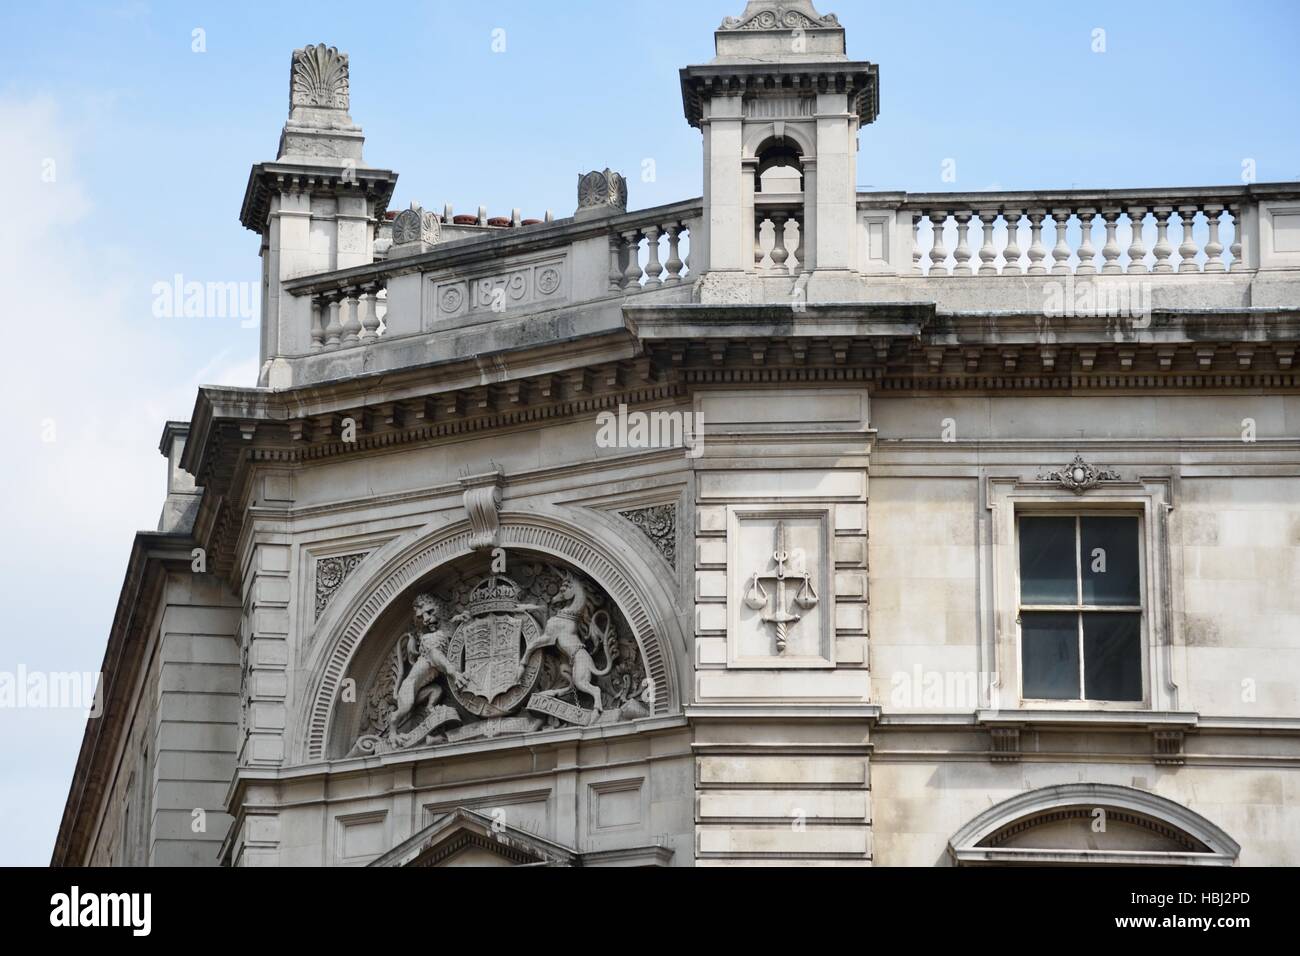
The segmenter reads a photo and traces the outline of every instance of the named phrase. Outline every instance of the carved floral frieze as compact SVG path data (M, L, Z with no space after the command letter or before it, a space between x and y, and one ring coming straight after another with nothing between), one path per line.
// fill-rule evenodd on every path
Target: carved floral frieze
M1122 480L1118 472L1110 469L1097 468L1084 460L1081 454L1077 454L1073 462L1061 469L1040 474L1037 480L1054 482L1078 495L1081 495L1105 482Z
M337 591L367 556L367 552L341 556L336 556L318 559L315 566L315 619L319 619L329 605Z
M672 568L677 569L677 534L678 510L676 504L666 504L622 511L618 513L639 529L651 542Z

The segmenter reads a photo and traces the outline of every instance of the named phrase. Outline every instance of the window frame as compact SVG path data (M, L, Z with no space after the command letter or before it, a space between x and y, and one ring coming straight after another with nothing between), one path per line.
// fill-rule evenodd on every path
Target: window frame
M1142 511L1120 507L1094 507L1078 503L1074 508L1053 503L1036 506L1028 505L1016 508L1014 520L1015 543L1016 645L1018 678L1017 693L1022 704L1041 706L1068 707L1099 705L1121 706L1127 709L1149 706L1149 677L1147 619L1147 574L1143 543L1147 540L1146 525ZM1082 519L1090 517L1118 517L1135 519L1137 524L1136 540L1139 580L1139 605L1090 605L1083 602L1084 568ZM1087 677L1083 620L1085 615L1094 613L1139 614L1139 656L1142 692L1141 697L1127 700L1091 699L1086 697ZM1071 605L1035 605L1023 603L1020 555L1021 521L1026 518L1072 518L1074 525L1076 603ZM1023 617L1025 613L1057 613L1074 615L1077 624L1079 698L1030 698L1024 694L1024 648Z
M1185 653L1170 642L1175 623L1174 610L1182 606L1180 549L1170 546L1175 479L1155 468L1156 474L1129 481L1109 481L1078 496L1054 481L1028 479L993 468L981 469L986 524L981 534L981 596L980 672L987 674L980 696L993 711L1025 711L1065 713L1179 711L1180 686L1186 679ZM1138 516L1143 614L1141 628L1143 675L1143 700L1129 702L1027 699L1021 696L1022 682L1018 516L1031 514L1069 516L1086 513Z

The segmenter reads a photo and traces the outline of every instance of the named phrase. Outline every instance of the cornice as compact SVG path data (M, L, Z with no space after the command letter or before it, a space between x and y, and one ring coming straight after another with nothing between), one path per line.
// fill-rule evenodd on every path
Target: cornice
M831 60L796 62L728 62L685 67L679 73L685 115L690 125L699 128L703 125L703 103L713 96L813 95L830 92L848 94L852 99L851 108L863 125L872 124L879 114L879 71L877 65L864 61Z
M375 217L382 218L392 197L398 177L394 171L356 166L326 165L308 165L291 162L267 162L252 167L241 207L240 222L248 229L259 234L264 231L269 217L272 197L278 192L302 190L334 193L356 191L376 202Z

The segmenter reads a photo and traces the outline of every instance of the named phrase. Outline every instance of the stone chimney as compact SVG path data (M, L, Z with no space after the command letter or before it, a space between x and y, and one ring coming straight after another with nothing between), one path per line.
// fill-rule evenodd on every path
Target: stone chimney
M241 223L262 237L263 276L260 386L281 387L293 385L285 357L307 354L311 349L311 301L284 293L283 283L294 278L373 263L377 227L385 213L398 177L392 171L366 166L363 156L364 135L350 115L350 79L348 54L319 43L294 51L291 60L289 117L282 130L276 161L253 166L241 212Z

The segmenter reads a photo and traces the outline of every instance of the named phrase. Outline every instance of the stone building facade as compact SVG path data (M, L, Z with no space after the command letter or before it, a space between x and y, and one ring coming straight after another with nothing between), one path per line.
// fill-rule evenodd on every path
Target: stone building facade
M397 174L368 164L350 109L348 56L312 45L292 54L290 111L276 159L253 167L240 216L262 242L262 375L257 387L201 389L190 421L165 426L168 492L159 530L137 536L104 661L105 718L89 722L53 859L56 864L327 865L955 865L1027 863L1300 864L1300 184L925 195L858 192L856 160L880 105L878 68L849 58L843 25L805 0L755 0L716 31L716 59L680 72L686 120L702 132L704 197L629 213L627 180L609 169L581 176L575 215L538 221L389 207Z

